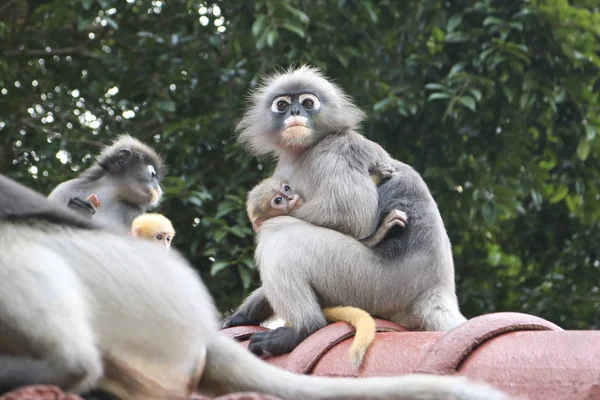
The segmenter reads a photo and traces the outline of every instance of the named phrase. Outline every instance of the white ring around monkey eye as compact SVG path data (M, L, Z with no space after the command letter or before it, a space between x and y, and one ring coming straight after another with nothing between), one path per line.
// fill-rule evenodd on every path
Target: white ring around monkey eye
M275 113L279 113L283 111L279 109L278 104L281 101L285 102L288 106L291 104L291 98L288 96L279 96L273 100L271 107L271 111Z
M156 172L154 167L152 165L148 165L148 168L147 166L149 173L150 171L151 176L154 177L156 176Z
M320 109L320 101L317 96L316 96L312 94L301 94L299 97L299 101L304 107L304 100L308 100L312 101L313 105L311 108L307 108L310 110L316 110Z

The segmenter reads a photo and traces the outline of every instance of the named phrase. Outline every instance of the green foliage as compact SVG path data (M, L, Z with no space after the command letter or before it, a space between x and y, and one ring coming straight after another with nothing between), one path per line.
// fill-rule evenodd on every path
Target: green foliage
M369 114L362 132L385 147L392 155L420 170L437 200L454 246L459 298L466 316L501 310L530 312L569 328L600 328L600 261L595 246L600 240L599 174L600 86L600 11L595 0L530 0L388 1L348 0L303 2L299 0L217 1L208 3L192 0L48 0L44 1L10 0L0 5L0 171L45 193L90 165L100 146L125 131L151 144L169 161L169 176L165 183L167 199L160 210L172 219L179 233L174 243L198 269L224 312L235 306L259 282L252 258L254 236L244 210L245 193L272 169L270 161L250 159L235 143L234 129L247 92L261 74L304 61L320 67L346 89Z

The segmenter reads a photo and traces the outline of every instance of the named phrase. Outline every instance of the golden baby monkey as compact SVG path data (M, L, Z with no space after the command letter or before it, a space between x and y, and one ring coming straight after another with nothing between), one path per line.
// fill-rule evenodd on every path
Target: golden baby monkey
M172 240L176 233L170 220L161 214L155 213L145 213L134 219L131 228L131 236L137 236L163 244L168 249L170 248Z

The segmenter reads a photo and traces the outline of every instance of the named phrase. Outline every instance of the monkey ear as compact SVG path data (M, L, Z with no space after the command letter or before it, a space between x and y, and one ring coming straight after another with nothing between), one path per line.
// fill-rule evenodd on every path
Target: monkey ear
M252 222L252 226L255 233L259 230L258 229L260 226L264 221L264 219L256 217Z
M118 150L118 151L115 158L117 163L121 166L125 164L131 155L131 150L126 148L125 148Z
M140 228L141 227L137 226L132 229L131 234L133 236L139 236L139 232Z

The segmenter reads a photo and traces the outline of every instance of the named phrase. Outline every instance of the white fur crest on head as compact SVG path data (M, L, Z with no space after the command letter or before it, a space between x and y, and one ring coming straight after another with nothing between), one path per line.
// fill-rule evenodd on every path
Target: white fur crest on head
M321 100L322 108L317 129L321 135L346 130L357 130L360 123L365 117L364 113L340 87L325 76L318 68L307 65L303 65L299 68L290 67L287 71L277 71L263 78L262 82L249 95L249 106L236 127L236 131L239 132L238 140L249 151L257 155L266 154L279 151L273 138L277 132L269 131L269 126L265 121L270 115L270 106L273 98L282 93L299 88L316 94Z

